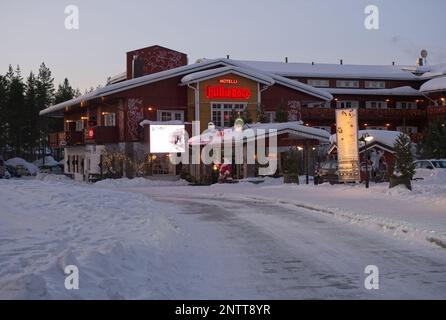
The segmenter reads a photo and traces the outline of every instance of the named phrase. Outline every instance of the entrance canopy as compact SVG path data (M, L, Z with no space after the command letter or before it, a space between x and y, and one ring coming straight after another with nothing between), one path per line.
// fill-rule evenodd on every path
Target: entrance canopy
M329 142L330 135L327 131L320 129L308 127L304 125L299 120L294 122L276 123L260 123L244 126L243 130L238 131L233 128L221 130L215 129L209 129L204 131L201 135L192 137L189 141L189 145L197 145L220 144L225 142L225 140L231 143L236 142L243 142L243 143L254 140L258 138L267 138L271 135L278 135L276 136L286 135L294 140L315 140L321 142L319 143Z

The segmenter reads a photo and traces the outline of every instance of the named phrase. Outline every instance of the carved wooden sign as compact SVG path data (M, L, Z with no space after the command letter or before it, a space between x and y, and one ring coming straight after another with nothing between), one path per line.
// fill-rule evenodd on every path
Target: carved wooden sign
M342 182L360 182L359 150L358 141L358 110L353 108L354 109L336 109L337 138L338 168L339 180Z

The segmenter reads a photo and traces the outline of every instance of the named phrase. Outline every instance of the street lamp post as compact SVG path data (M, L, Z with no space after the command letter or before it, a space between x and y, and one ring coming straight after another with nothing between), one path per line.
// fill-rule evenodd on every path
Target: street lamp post
M370 134L366 133L359 139L359 141L364 142L365 148L365 154L366 172L366 187L368 190L369 186L369 179L368 160L368 155L367 142L370 142L374 140L374 137L369 135Z

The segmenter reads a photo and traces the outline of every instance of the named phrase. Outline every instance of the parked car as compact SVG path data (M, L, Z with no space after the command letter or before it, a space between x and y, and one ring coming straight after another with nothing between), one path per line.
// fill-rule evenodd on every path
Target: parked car
M445 171L446 173L446 160L444 159L429 159L427 160L422 160L416 161L414 162L416 171L414 178L414 180L422 180L432 176L433 175L438 171Z
M0 178L6 177L5 176L5 174L6 170L4 161L2 156L0 156Z
M17 172L22 176L29 176L31 175L27 168L25 166L21 165L17 165L16 168Z
M322 184L323 183L328 182L331 184L335 184L339 183L338 170L338 164L337 160L328 160L322 163L321 163L315 173L315 180L318 184Z
M52 174L59 175L63 174L63 170L60 166L56 165L58 166L42 166L39 168L39 172L41 173Z
M11 177L13 177L20 178L21 176L21 175L16 168L16 166L6 165L6 169L9 173Z

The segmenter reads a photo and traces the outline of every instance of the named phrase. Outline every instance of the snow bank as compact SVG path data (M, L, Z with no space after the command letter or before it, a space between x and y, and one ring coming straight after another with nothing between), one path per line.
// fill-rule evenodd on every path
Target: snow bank
M178 232L165 214L175 211L174 207L152 201L143 195L100 188L91 185L68 183L62 180L54 184L55 177L50 175L38 175L39 179L25 180L0 180L0 236L0 299L148 299L160 296L160 292L167 296L172 289L165 287L162 281L152 283L153 279L160 277L167 279L173 276L164 258L171 257L169 251ZM64 288L65 267L72 264L78 266L80 274L80 290L69 291Z
M96 186L111 188L143 187L166 186L184 186L190 184L184 180L155 180L144 178L135 178L133 179L123 178L121 179L106 179L95 183Z
M24 166L28 171L31 175L36 175L38 171L38 168L33 164L32 164L21 158L15 157L17 158L12 158L4 162L8 165L13 166L15 166L13 167L20 165Z

